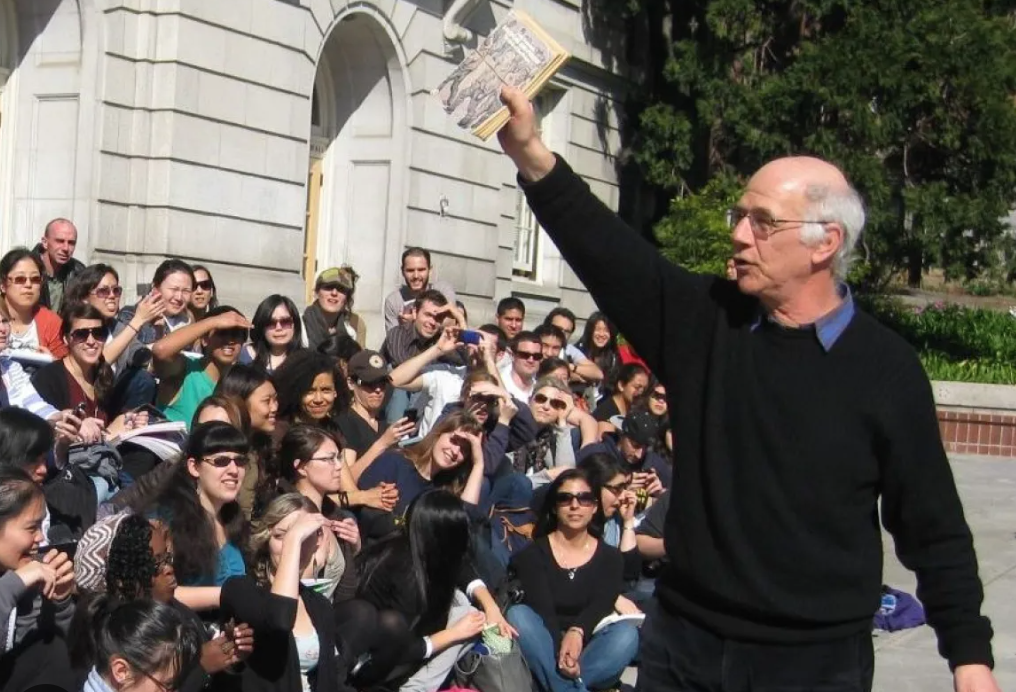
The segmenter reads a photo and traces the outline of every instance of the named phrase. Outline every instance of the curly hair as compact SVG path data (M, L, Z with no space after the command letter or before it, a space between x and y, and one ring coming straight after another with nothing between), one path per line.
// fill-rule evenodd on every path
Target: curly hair
M320 511L311 499L299 493L288 493L279 496L270 502L262 516L253 524L249 545L249 558L248 562L251 566L251 572L257 584L266 589L271 589L274 570L271 560L269 543L272 531L284 519L294 512L303 511L319 515Z
M350 394L344 383L342 373L334 359L316 351L300 350L289 356L273 374L272 378L277 388L279 404L278 419L292 422L298 421L301 415L303 397L312 386L315 378L322 374L331 374L335 382L336 397L331 413L326 420L314 423L330 429L335 416L347 407Z
M106 588L109 596L123 602L150 596L152 582L157 573L157 569L150 543L152 535L152 526L145 517L131 514L122 521L109 547L106 566Z

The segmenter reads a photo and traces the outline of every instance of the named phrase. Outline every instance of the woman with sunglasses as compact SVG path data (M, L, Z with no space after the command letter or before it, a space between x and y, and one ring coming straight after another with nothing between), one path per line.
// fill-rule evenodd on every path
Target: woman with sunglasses
M310 349L314 350L330 336L345 333L352 337L363 347L366 340L366 328L361 319L352 312L355 286L359 276L351 267L345 265L341 267L325 269L317 278L314 291L315 300L303 313L303 326L307 336L307 344Z
M576 460L572 429L576 427L579 431L579 447L585 447L596 442L595 420L588 414L576 408L570 389L565 381L551 378L545 378L537 381L529 406L529 410L537 426L537 432L533 438L514 451L512 459L515 470L526 475L536 489L546 485L564 470L575 466Z
M645 367L637 363L630 363L622 366L617 370L617 377L613 384L613 393L609 396L605 396L593 412L594 418L598 421L599 435L614 433L618 431L612 420L626 416L649 385L650 374Z
M638 651L639 636L637 628L629 622L617 622L595 632L598 622L613 613L616 600L623 590L623 559L618 550L601 541L589 530L599 510L598 490L585 472L579 469L569 469L557 477L550 486L540 516L534 543L512 558L511 569L519 580L524 596L522 602L508 609L507 620L518 632L521 649L540 690L544 692L599 690L613 687Z
M193 265L194 287L188 305L191 321L195 322L207 317L210 310L218 306L217 289L213 278L208 269L202 265Z
M296 305L287 297L277 294L273 294L264 299L258 306L253 317L250 337L252 342L245 346L241 354L240 364L253 364L271 373L280 367L289 355L303 347L303 331Z
M658 438L652 446L653 450L667 458L672 453L673 445L672 432L670 428L670 421L668 413L668 401L665 387L653 375L647 388L635 405L635 410L645 410L658 420L660 433Z
M159 518L168 525L174 548L174 567L180 586L175 597L195 611L207 611L219 608L221 587L228 577L245 574L246 570L240 546L245 545L246 521L237 501L248 463L249 443L243 433L227 423L212 422L197 425L191 433L183 459L176 463L169 478L151 497L139 496L132 505L136 511Z
M210 684L209 676L219 673L245 659L253 647L253 631L245 624L238 624L210 639L199 617L175 598L177 589L172 542L165 524L128 512L120 512L104 519L90 528L79 542L75 563L75 581L80 599L68 640L71 647L72 668L84 675L95 662L95 642L90 631L91 623L102 609L117 603L125 603L140 599L149 599L174 608L184 621L197 627L201 638L200 665L194 667L179 688L182 692L198 692Z
M238 360L242 346L247 340L250 324L239 311L229 306L220 306L210 310L207 318L181 328L165 336L153 345L152 350L155 361L155 375L160 378L158 397L158 403L167 419L189 423L201 401L212 394L218 382ZM204 357L196 360L182 353L195 342L201 342Z
M60 335L60 317L40 304L45 270L41 260L27 248L17 248L5 254L0 261L0 290L2 294L4 313L10 318L10 333L7 348L13 351L50 354L56 359L64 358L67 348Z

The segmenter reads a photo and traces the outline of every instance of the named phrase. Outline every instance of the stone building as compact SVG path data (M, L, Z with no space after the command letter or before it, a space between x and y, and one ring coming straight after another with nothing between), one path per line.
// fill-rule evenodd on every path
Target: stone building
M37 241L45 222L58 215L74 219L80 231L78 257L117 265L129 299L145 286L160 260L171 255L207 264L222 288L221 298L248 311L268 292L305 296L316 269L348 262L361 274L355 308L368 319L370 343L381 341L380 302L400 281L398 256L407 244L430 248L438 276L455 284L474 318L491 315L495 300L514 293L526 299L534 319L559 303L585 315L595 306L521 202L511 167L493 139L487 144L456 128L430 92L461 58L461 54L514 6L532 15L575 56L538 100L545 135L608 204L618 205L614 155L619 147L617 107L625 83L612 58L596 47L580 0L123 0L0 0L0 245L4 249Z

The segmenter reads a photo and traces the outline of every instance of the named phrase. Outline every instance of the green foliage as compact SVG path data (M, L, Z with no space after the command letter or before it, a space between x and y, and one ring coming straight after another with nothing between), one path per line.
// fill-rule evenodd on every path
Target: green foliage
M670 205L669 213L655 228L655 234L665 257L693 271L721 275L725 274L725 265L732 252L729 227L726 218L726 212L737 199L739 186L736 179L726 176L717 176L698 193L674 198Z
M1006 313L983 309L966 308L961 306L936 304L923 308L907 308L898 299L883 297L859 298L859 302L882 322L896 331L917 349L929 377L934 380L947 380L1016 385L1016 319Z
M1016 38L1007 4L974 0L670 0L595 0L593 4L622 6L630 15L629 43L643 59L644 88L637 90L632 151L646 179L668 194L694 200L716 178L747 177L768 159L793 153L810 153L837 162L867 200L868 217L859 276L870 286L879 286L904 267L913 283L930 266L942 267L949 278L973 279L1001 264L1010 280L1016 267L1016 254L1000 220L1016 203ZM671 218L664 222L665 247L682 257L688 245ZM695 216L683 201L670 206L670 217Z

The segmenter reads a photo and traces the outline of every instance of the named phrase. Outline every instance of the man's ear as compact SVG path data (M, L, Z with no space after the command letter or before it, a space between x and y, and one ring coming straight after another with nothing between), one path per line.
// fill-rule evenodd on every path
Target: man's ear
M816 265L822 265L831 261L839 250L843 245L845 235L844 230L840 224L836 222L823 223L824 234L818 242L811 246L812 256L812 263Z

